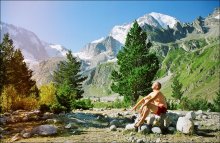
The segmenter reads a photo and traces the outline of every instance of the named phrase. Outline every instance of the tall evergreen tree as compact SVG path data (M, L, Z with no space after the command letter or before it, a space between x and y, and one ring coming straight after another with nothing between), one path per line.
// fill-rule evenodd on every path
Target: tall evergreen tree
M82 86L82 82L88 77L82 77L81 73L80 75L81 62L77 61L78 60L74 57L73 56L71 51L68 51L67 55L67 60L65 61L61 61L58 65L58 70L54 72L54 83L57 89L58 89L57 96L58 102L63 106L70 108L71 100L74 101L74 100L82 98L83 91Z
M176 99L180 100L182 98L183 94L182 90L181 92L182 88L182 83L180 83L178 79L179 77L178 73L177 75L174 76L173 83L171 86L172 90L172 95L170 95Z
M2 48L2 44L0 44L0 95L1 97L2 87L3 89L4 82L5 76L4 78L5 72L5 68L3 64L3 54L1 46Z
M2 62L3 62L1 67L4 69L3 78L3 86L6 85L13 85L19 95L21 95L25 97L29 96L32 93L36 95L37 97L38 93L38 90L36 86L36 82L35 81L31 79L32 75L32 71L29 69L24 61L24 58L22 54L20 49L16 49L15 51L13 44L13 41L10 39L9 34L5 34L3 40L1 44Z
M136 20L127 35L125 45L122 50L118 53L117 57L118 61L117 62L119 66L119 70L117 72L116 70L112 72L112 78L114 82L112 83L111 87L114 92L118 93L124 97L125 102L131 103L134 104L140 96L144 96L151 91L151 83L154 78L155 75L159 68L159 61L156 55L152 53L149 53L149 50L152 45L151 42L147 42L147 35L138 24Z

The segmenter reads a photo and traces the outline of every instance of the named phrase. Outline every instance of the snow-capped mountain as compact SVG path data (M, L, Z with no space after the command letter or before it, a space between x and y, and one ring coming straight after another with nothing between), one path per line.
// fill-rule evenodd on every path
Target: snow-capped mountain
M151 12L149 15L151 16L159 22L159 23L163 28L167 28L168 25L170 28L173 28L176 23L179 22L177 19L168 15L163 14L154 12Z
M147 24L148 25L152 26L156 28L162 28L167 29L168 27L173 28L176 23L179 22L176 18L163 14L154 12L147 14L137 19L138 24L142 27L143 26ZM121 43L124 44L125 42L126 36L131 27L133 23L133 22L131 23L122 25L114 26L109 35L113 37L113 38L117 40Z
M7 23L2 22L0 23L1 29L1 37L2 39L5 33L9 33L11 39L13 40L15 48L20 48L24 56L26 62L30 65L37 64L39 61L47 59L51 57L62 57L66 55L67 49L60 45L50 44L47 43L40 40L36 34L30 31L20 27L15 26L11 24L7 24ZM3 40L1 39L0 39L1 41Z

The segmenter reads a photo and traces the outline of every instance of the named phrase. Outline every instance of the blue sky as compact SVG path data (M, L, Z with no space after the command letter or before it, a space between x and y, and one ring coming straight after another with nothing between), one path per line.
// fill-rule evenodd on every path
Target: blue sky
M214 8L219 7L219 1L200 1L195 1L126 1L1 1L1 21L21 27L22 27L34 32L40 39L50 43L60 44L73 51L74 52L80 51L83 46L92 41L108 35L114 25L118 25L130 22L147 13L154 12L158 12L172 16L183 22L192 22L196 17L201 16L206 17L208 14L213 12Z

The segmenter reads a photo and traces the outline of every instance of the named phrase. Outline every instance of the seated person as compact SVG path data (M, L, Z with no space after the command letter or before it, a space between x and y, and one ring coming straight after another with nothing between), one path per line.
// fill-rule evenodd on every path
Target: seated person
M165 97L160 91L161 87L161 84L158 82L154 82L152 86L153 92L152 92L148 95L139 101L132 109L132 111L137 109L137 107L141 104L142 104L139 111L140 113L140 117L135 125L135 127L137 127L141 126L144 122L145 119L149 114L151 112L157 115L161 115L162 113L166 113L167 111L167 105Z

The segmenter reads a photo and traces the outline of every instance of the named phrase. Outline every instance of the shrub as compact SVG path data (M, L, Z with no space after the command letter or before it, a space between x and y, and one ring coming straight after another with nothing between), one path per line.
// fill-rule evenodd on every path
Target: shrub
M36 98L29 96L31 97L22 98L20 101L21 103L18 102L19 105L23 105L23 108L19 108L17 109L31 110L39 108L38 107L38 103L37 99L34 99Z
M181 99L180 108L186 110L205 110L209 109L213 110L212 106L214 105L208 102L204 99L189 100L187 97L185 97Z
M216 98L214 100L214 109L216 112L220 112L220 89L216 94Z
M12 110L12 105L15 105L12 103L16 100L14 100L17 95L17 93L14 87L15 86L9 85L8 86L4 86L3 89L3 91L1 97L1 107L3 112L7 112L11 110Z
M40 91L40 102L39 100L40 104L44 105L42 104L51 105L57 103L56 94L56 89L54 85L52 84L54 83L52 83L45 85L41 86Z
M63 106L58 103L51 105L50 109L51 111L52 112L56 114L63 112L66 112L67 110L67 108Z
M93 108L94 105L93 105L91 100L89 99L80 99L82 100L77 100L72 103L72 108L77 109L82 109L87 110L85 109Z
M179 100L167 100L167 108L170 110L177 110L179 107Z

